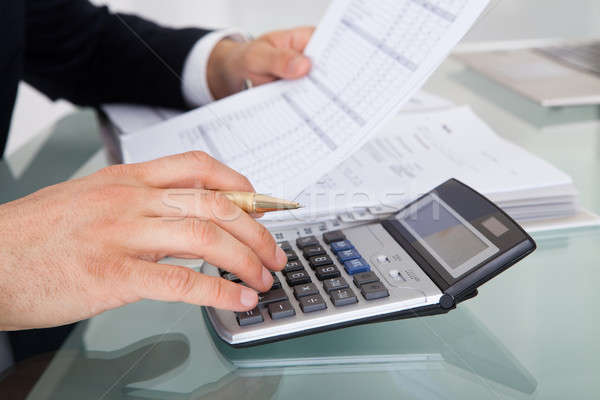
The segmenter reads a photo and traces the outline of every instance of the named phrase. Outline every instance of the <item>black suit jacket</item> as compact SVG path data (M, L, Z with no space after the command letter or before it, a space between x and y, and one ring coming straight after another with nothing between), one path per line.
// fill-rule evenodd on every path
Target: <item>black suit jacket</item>
M109 102L130 102L179 108L184 107L180 78L185 60L191 48L207 31L199 29L169 29L131 15L111 14L106 7L95 7L86 0L0 0L0 157L4 150L19 80L23 79L53 99L63 98L80 105L93 106ZM35 110L31 110L31 117L35 119Z
M168 29L131 15L110 14L106 7L95 7L86 0L0 0L0 158L3 154L19 80L23 79L53 99L64 98L80 105L96 106L106 102L127 102L174 107L184 107L180 78L185 60L191 48L207 31L196 29ZM10 332L15 360L19 361L36 354L57 349L73 326L67 326L50 329ZM36 110L29 110L33 119Z

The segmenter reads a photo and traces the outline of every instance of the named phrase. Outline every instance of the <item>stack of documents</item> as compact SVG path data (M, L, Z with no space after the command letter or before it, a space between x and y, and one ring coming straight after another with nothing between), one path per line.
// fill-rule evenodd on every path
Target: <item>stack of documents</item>
M304 53L312 59L313 67L308 77L294 81L280 81L249 90L182 115L172 111L153 108L109 107L105 109L118 127L121 151L125 162L138 162L191 150L202 150L247 176L253 183L258 192L299 201L307 207L301 210L267 215L264 220L267 225L288 224L320 221L337 216L349 223L380 217L393 211L449 178L458 178L491 198L518 220L561 217L575 214L577 194L569 177L547 163L499 137L468 108L448 108L447 102L418 90L472 25L485 7L487 0L383 0L375 2L356 0L334 0Z
M379 131L377 135L356 153L302 193L299 201L310 205L307 209L294 212L301 218L303 213L312 213L312 218L327 214L330 208L342 214L341 219L347 221L367 219L394 211L449 178L456 178L471 186L494 201L517 220L557 218L573 215L577 212L577 192L570 177L546 162L498 136L467 107L453 107L442 110L399 115Z

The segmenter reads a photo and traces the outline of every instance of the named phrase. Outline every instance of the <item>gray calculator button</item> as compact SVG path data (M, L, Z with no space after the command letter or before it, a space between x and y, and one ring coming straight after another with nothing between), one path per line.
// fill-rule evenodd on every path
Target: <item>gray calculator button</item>
M317 311L322 310L328 308L324 300L319 294L315 295L304 297L300 299L300 304L301 308L304 313L308 313Z
M261 305L265 305L276 302L287 300L287 296L284 290L280 288L281 289L274 289L264 293L259 293L258 298L259 299L258 304Z
M323 284L325 291L329 293L330 292L336 290L348 288L349 286L345 279L342 277L338 277L336 278L328 279L323 282Z
M348 288L344 289L336 290L330 293L330 296L333 304L337 307L353 304L359 302L357 298L351 289Z
M310 276L304 269L286 274L286 279L289 286L294 286L304 284L312 282Z
M328 279L340 277L340 272L338 269L335 265L327 265L329 266L325 266L317 267L315 271L317 278L322 281Z
M284 241L277 244L285 251L293 250L289 242L288 241Z
M240 312L236 313L236 318L240 326L246 326L264 322L263 317L260 312L258 308L253 308L255 309L245 312Z
M309 246L304 248L303 251L303 256L307 259L312 258L310 257L318 256L326 254L326 252L323 247L319 245L314 245L316 246Z
M291 261L298 260L298 256L297 255L294 251L293 249L285 250L284 248L284 251L286 255L288 261Z
M332 259L331 259L329 255L318 255L320 256L316 256L309 258L309 265L310 265L312 269L314 269L321 266L334 264Z
M274 303L273 303L268 306L268 310L270 315L273 320L276 320L294 316L296 312L288 300Z
M388 297L389 293L385 286L380 282L376 282L367 284L361 286L361 292L363 296L366 300L373 300Z
M380 280L379 279L376 274L372 271L368 271L368 272L359 273L355 275L353 279L355 284L357 287L374 282L378 282Z
M308 296L316 294L320 293L319 292L315 284L313 283L307 283L309 284L298 285L294 287L294 296L298 299Z
M304 269L303 265L302 264L299 260L294 260L296 261L289 261L284 268L283 272L286 273L292 272Z
M319 244L319 242L317 238L313 235L314 236L301 237L296 240L296 244L298 248L302 249L309 246L314 246Z
M281 282L279 278L276 274L272 273L272 275L274 280L272 285L271 290L276 289L280 289L282 286Z
M337 231L332 231L324 233L323 236L324 243L331 244L329 243L345 240L346 238L343 232L339 230L335 230Z

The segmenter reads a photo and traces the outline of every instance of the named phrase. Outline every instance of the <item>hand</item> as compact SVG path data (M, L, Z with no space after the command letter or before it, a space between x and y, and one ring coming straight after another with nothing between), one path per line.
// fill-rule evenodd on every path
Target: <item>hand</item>
M308 42L314 31L314 27L302 27L294 29L268 33L251 42L241 43L226 39L219 42L213 50L209 59L207 75L210 90L216 100L238 92L243 88L245 79L250 79L254 85L261 85L281 78L286 79L296 79L304 76L309 73L311 66L310 60L302 54Z
M201 152L191 152L140 164L111 166L90 176L46 188L26 197L0 206L0 331L45 327L69 323L145 298L167 301L178 301L239 311L251 310L257 303L257 292L269 290L273 282L270 270L281 270L287 261L285 255L265 228L223 196L207 189L253 191L253 187L246 178ZM250 288L235 284L220 278L210 277L183 267L158 264L157 261L168 255L203 259L238 275Z

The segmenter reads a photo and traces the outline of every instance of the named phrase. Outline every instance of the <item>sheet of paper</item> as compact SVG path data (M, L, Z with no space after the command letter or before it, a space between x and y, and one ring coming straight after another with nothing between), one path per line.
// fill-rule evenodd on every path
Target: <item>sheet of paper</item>
M143 129L147 129L172 118L182 115L182 111L157 107L129 104L107 104L102 106L102 109L112 124L117 128L120 135L126 135L135 133ZM414 95L400 110L401 113L420 112L452 107L453 103L441 96L421 90Z
M450 178L457 178L495 201L509 202L514 207L540 203L561 203L571 211L575 191L570 177L548 163L498 136L466 106L433 112L397 116L381 130L379 134L348 159L298 196L298 200L305 205L304 209L291 212L275 213L265 216L264 220L281 219L314 220L321 216L355 211L367 207L398 207L414 199ZM550 197L551 202L543 201L544 197ZM538 212L532 206L530 212Z
M308 77L295 81L280 81L241 93L122 139L123 154L126 162L137 162L194 149L206 151L226 164L249 177L258 191L289 198L296 195L357 150L412 97L468 30L487 4L488 0L383 0L368 2L360 0L334 0L311 40L305 52L313 61L313 67Z

